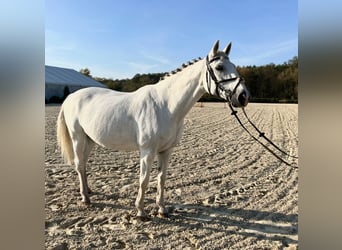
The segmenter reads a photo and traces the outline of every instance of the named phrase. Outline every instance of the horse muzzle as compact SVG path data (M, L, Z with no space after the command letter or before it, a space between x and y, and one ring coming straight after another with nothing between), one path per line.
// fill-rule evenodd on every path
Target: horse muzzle
M244 90L238 95L238 99L237 97L239 104L243 107L245 107L248 103L249 98L248 97L248 93Z
M240 93L236 93L236 94L232 96L231 100L231 104L235 107L243 107L247 106L247 105L249 101L249 96L247 91L246 90L242 90Z

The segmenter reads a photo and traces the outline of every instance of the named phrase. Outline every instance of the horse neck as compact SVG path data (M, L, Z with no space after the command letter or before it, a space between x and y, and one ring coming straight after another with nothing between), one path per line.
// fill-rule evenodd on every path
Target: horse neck
M158 84L159 89L162 93L163 98L166 99L167 105L171 114L180 119L183 119L193 106L200 98L205 92L202 82L205 64L204 59L198 62L167 78Z

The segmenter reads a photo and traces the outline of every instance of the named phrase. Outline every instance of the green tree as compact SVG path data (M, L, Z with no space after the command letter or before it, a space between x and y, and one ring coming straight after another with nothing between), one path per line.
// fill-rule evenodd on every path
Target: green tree
M83 68L85 69L80 69L80 73L88 77L91 77L91 74L89 69L87 68Z

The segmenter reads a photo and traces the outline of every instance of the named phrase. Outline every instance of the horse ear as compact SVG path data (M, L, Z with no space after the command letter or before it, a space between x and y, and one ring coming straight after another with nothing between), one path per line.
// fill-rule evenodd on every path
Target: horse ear
M211 56L209 57L213 57L217 54L219 47L219 40L217 40L211 50L209 55Z
M231 44L232 46L231 42L230 42L223 51L227 56L229 55L231 48Z

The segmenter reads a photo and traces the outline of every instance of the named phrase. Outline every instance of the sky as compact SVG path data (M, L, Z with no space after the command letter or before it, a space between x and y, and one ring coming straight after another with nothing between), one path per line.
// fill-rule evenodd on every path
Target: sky
M298 54L298 0L275 1L271 0L163 0L103 0L99 1L83 0L45 0L45 65L77 69L88 68L92 76L119 79L131 78L138 73L158 73L172 71L183 63L198 57L206 57L216 40L220 40L220 48L223 49L228 43L233 42L229 60L239 66L255 65L257 66L271 63L280 64L288 61Z

